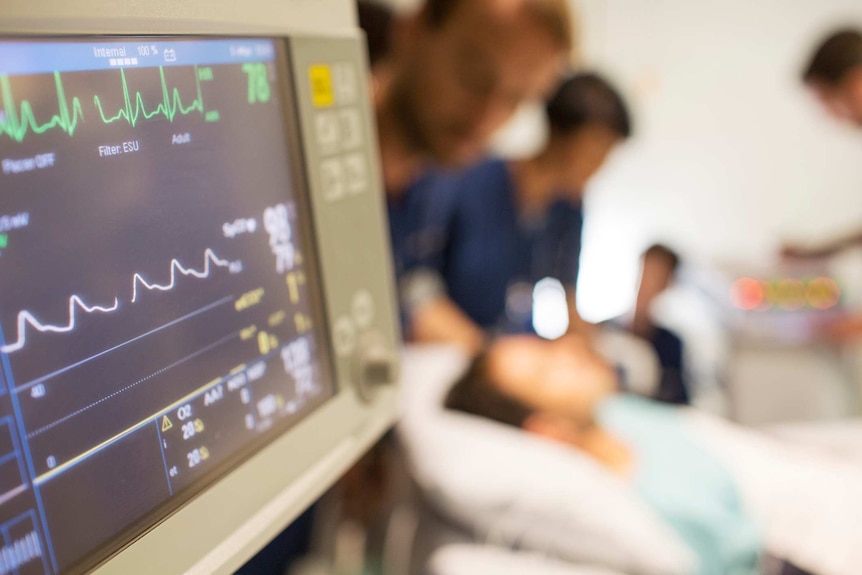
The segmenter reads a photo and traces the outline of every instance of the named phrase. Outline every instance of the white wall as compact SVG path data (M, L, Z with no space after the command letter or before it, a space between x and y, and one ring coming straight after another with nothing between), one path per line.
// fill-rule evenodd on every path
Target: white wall
M825 118L797 80L813 45L835 25L852 23L862 27L862 3L857 0L721 0L579 0L586 63L606 72L630 97L636 120L636 137L614 157L589 190L580 303L586 316L597 320L617 313L631 304L639 251L654 239L666 240L700 262L732 261L746 264L771 259L783 239L815 240L851 227L862 227L862 132L842 127Z

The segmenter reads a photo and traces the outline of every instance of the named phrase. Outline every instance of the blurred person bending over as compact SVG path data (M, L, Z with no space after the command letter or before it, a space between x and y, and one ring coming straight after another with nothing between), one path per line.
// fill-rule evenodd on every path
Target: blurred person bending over
M803 73L803 80L830 114L838 120L862 127L862 31L849 29L834 32L818 46Z
M513 161L491 158L455 176L443 175L424 191L424 210L446 214L433 218L439 225L436 237L428 238L433 248L402 282L402 295L409 314L409 334L417 341L444 341L456 343L469 353L477 352L489 332L528 332L532 330L531 300L534 284L547 277L556 279L565 287L570 331L589 333L591 327L580 319L575 300L583 224L582 197L584 188L617 144L631 135L630 117L622 98L606 80L590 72L567 77L545 107L550 131L546 146L534 157Z
M435 168L462 167L478 160L485 150L493 133L509 119L521 103L546 96L558 80L573 46L572 22L567 0L426 0L414 14L397 19L393 30L391 52L387 59L387 81L381 84L375 103L384 185L386 190L396 274L400 274L409 267L422 249L420 236L425 228L424 214L418 213L414 193L428 186L423 176Z
M803 80L829 114L840 121L862 128L862 31L855 29L844 29L832 33L816 49L803 73ZM830 257L846 249L862 245L862 230L836 238L817 246L806 246L788 245L783 250L784 256L794 258L821 258ZM841 341L862 338L862 316L855 316L836 321L826 327L825 335L831 339Z
M817 47L802 75L803 81L830 115L840 121L862 128L862 31L848 29L834 32ZM786 254L792 256L817 258L831 256L847 248L862 244L862 230L858 233L849 235L812 248L789 246L784 250Z

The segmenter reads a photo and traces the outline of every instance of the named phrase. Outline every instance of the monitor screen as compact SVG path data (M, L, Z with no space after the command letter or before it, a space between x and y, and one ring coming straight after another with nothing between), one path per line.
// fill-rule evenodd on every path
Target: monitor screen
M255 38L71 38L0 40L0 538L0 573L61 573L85 570L115 552L334 395L328 346L320 329L324 324L304 184L302 180L284 41Z

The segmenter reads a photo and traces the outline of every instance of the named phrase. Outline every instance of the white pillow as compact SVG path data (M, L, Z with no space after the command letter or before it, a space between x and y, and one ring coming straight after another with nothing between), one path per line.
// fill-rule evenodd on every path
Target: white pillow
M546 558L534 553L520 552L513 552L496 547L480 545L454 544L445 546L433 553L428 562L428 575L604 575L625 575L619 572L595 567L577 567Z
M446 516L471 530L484 543L534 550L565 561L601 565L629 573L668 575L691 573L698 561L684 543L648 508L622 479L569 447L534 437L514 428L464 414L447 411L440 406L450 386L467 366L467 360L449 348L411 348L404 353L402 419L397 428L412 474L431 504Z

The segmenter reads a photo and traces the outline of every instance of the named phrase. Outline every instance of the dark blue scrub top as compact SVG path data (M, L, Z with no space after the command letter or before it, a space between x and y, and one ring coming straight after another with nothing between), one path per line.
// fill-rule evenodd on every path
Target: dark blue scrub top
M513 180L506 163L499 159L489 159L459 174L432 175L413 188L405 199L404 210L392 220L393 242L404 244L394 248L404 271L416 266L437 270L444 281L450 298L475 322L483 328L510 331L530 330L529 323L507 321L507 293L515 286L522 283L531 291L534 284L545 277L557 278L564 286L575 287L578 273L583 215L580 202L560 201L554 202L540 220L529 222L519 217Z
M455 175L442 171L435 171L426 174L418 179L398 198L387 197L387 205L395 272L399 279L417 266L438 268L440 264L441 252L445 243L448 223L452 213L451 198L451 181L455 180Z
M658 357L661 367L661 377L660 384L654 399L667 403L685 405L691 402L683 368L683 342L674 332L656 326L649 340Z
M688 382L684 362L684 344L681 338L674 332L662 327L653 325L650 334L644 339L652 346L660 365L660 376L659 385L651 399L666 403L680 405L689 405L691 401ZM623 330L630 331L631 325L629 320L621 317L608 321L609 324ZM625 381L625 374L623 374L623 381Z

